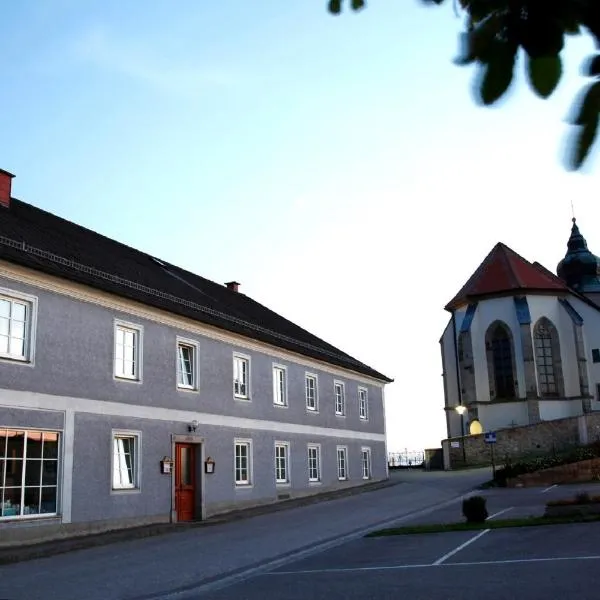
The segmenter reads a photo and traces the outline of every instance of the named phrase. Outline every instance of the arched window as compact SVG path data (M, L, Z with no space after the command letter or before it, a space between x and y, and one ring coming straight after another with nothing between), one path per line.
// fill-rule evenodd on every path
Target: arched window
M495 322L490 327L486 335L486 345L488 357L488 369L490 376L490 388L492 396L496 399L510 399L515 398L515 383L513 347L512 337L509 329L503 322Z
M534 329L534 339L535 355L539 388L539 392L541 396L558 396L562 395L562 367L560 357L560 349L558 333L555 327L547 318L543 317L537 323Z

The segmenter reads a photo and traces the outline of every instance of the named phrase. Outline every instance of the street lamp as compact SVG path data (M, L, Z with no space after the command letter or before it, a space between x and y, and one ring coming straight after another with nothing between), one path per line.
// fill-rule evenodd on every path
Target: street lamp
M462 439L461 444L462 444L463 462L466 463L466 458L465 437L464 416L467 412L467 407L461 404L455 406L456 412L460 415L461 429L461 435Z

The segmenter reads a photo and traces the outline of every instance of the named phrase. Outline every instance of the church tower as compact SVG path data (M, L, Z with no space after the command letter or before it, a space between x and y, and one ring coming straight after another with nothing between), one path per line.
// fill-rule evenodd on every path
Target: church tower
M557 266L557 274L570 288L584 295L595 303L600 305L600 258L595 255L588 249L587 244L576 223L576 219L574 217L566 255Z

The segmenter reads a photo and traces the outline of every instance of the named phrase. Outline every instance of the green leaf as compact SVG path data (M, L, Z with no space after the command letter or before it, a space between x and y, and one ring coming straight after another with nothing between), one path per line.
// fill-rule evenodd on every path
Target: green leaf
M576 170L580 168L588 157L591 148L597 136L598 126L598 118L590 121L583 126L579 127L574 140L572 154L570 161L570 168Z
M341 13L342 4L342 0L329 0L328 7L329 12L333 14L337 15Z
M517 47L506 43L497 44L502 47L494 51L490 60L484 68L484 72L480 87L480 98L484 105L489 105L493 104L501 98L507 91L512 81L516 54Z
M366 3L365 0L351 0L351 5L352 9L356 11L360 10L364 7Z
M540 97L545 98L549 97L555 90L562 76L562 63L560 55L546 57L532 58L528 59L528 73L530 82L534 90Z
M569 118L569 121L576 125L585 125L596 120L600 114L600 80L590 85L580 94L579 98L575 103L575 116Z

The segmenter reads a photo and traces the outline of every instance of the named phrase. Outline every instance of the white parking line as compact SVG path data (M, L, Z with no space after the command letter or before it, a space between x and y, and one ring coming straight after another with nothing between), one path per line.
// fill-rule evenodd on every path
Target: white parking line
M553 557L522 559L512 559L492 561L468 562L461 562L438 564L393 565L385 566L322 569L290 571L280 571L263 574L265 576L297 575L308 574L345 573L357 572L380 571L437 568L488 566L514 564L541 563L572 561L583 561L600 560L600 555L591 555L589 556L561 557Z
M512 510L513 507L509 507L507 508L497 512L492 515L488 516L486 520L489 520L494 518L511 510Z
M480 532L476 535L446 554L441 557L431 565L436 566L440 565L443 563L449 558L465 548L479 539L491 530L487 529Z
M558 484L555 484L548 487L541 491L541 493L545 493L551 490L556 487L557 487Z

